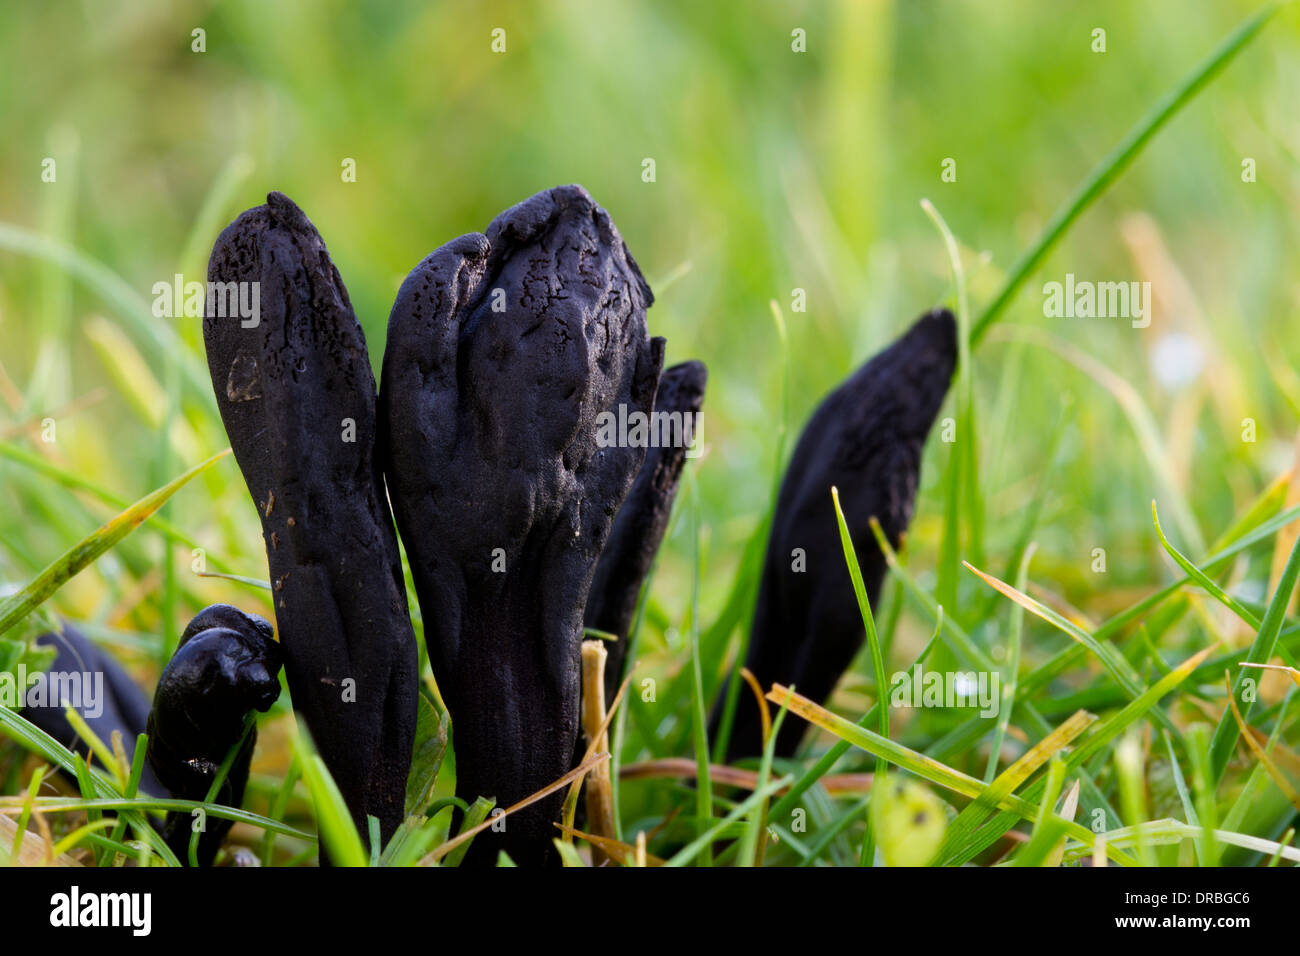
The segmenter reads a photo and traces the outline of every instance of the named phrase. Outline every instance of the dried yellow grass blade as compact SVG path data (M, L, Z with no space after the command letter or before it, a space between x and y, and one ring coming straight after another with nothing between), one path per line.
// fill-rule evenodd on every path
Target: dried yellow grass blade
M1077 812L1080 789L1080 782L1076 780L1064 799L1059 815L1064 819L1073 822ZM1048 854L1044 862L1045 867L1057 868L1062 865L1067 837L1063 836Z
M595 865L595 850L599 850L603 857L611 860L632 861L638 866L658 867L663 865L663 859L645 852L644 835L639 833L637 847L624 842L575 829L557 822L553 824L564 833L566 838L579 838L593 845L593 865Z
M488 818L478 825L445 842L432 850L421 859L420 865L425 866L431 865L444 857L454 849L490 827L501 819L542 799L580 779L597 765L608 760L610 755L602 752L584 760L580 765L537 792L505 809L502 813Z
M1228 691L1227 698L1233 716L1248 747L1264 767L1270 777L1294 807L1300 812L1300 794L1273 760L1269 754L1250 731L1249 725L1245 722L1236 702L1232 687L1232 680L1224 672Z
M5 633L56 592L68 581L91 564L151 516L185 484L231 452L227 448L142 498L71 548L47 567L25 587L0 603L0 634Z

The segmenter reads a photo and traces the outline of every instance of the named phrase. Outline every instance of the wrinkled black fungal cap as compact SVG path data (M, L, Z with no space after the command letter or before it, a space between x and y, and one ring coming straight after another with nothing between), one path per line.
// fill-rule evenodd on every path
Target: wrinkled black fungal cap
M127 759L133 759L138 736L145 731L150 704L147 696L110 653L98 647L71 624L63 623L61 633L45 633L36 638L37 645L54 647L56 656L48 672L66 674L103 674L102 700L97 708L90 708L84 695L77 710L93 732L106 743L111 743L113 731L120 732ZM61 706L25 707L22 716L70 749L83 755L89 762L97 760L90 748L80 737L68 721ZM140 792L162 796L166 793L146 765L139 787Z
M597 417L603 411L650 411L662 362L663 340L648 338L645 314L653 295L609 216L577 185L542 192L496 217L484 235L464 235L430 254L404 281L390 317L380 396L390 494L420 601L432 666L451 713L460 797L492 796L502 808L537 791L570 770L579 712L581 626L591 578L611 523L645 457L643 447L599 447ZM502 848L520 865L547 861L562 792L509 817L504 834L487 831L475 839L465 863L491 865Z
M618 640L607 645L605 684L607 706L611 703L624 676L629 636L641 587L651 568L665 532L688 449L685 443L658 443L647 450L646 457L623 504L619 510L594 574L584 616L584 626L617 635ZM690 361L667 368L660 378L654 406L655 414L689 416L692 428L702 407L708 371L702 362ZM656 425L656 431L663 435L663 428Z
M774 682L796 686L801 694L819 702L825 701L863 643L865 634L844 556L831 497L831 486L837 486L870 601L877 603L886 565L868 523L874 515L895 547L910 522L925 439L943 401L957 361L956 322L947 309L924 314L906 334L869 361L821 403L799 439L780 489L760 584L746 664L766 690ZM756 701L742 691L728 750L729 760L762 754L761 726ZM792 756L806 725L785 720L774 749L778 756ZM806 556L806 570L794 571L796 548ZM713 731L717 731L722 701L714 710Z
M385 841L401 822L416 721L417 659L396 542L375 451L375 385L364 338L341 278L314 226L297 206L281 193L270 193L266 205L246 211L220 234L211 256L207 278L215 282L260 282L260 323L246 329L239 318L205 317L204 337L217 402L237 460L262 521L277 621L292 700L338 786L365 840L368 814L378 818Z
M214 605L200 612L187 627L174 654L161 675L147 723L149 735L148 762L159 781L175 798L204 801L220 766L241 735L247 715L254 710L266 712L280 695L281 648L275 642L268 621L226 605ZM245 739L216 798L217 804L240 807L257 736L254 727ZM190 813L171 812L162 831L170 849L186 864L193 823ZM195 855L200 866L210 866L233 822L209 816Z

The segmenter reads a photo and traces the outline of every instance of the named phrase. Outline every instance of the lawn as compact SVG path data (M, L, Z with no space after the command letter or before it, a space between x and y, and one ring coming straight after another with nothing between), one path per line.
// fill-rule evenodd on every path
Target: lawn
M655 295L649 331L667 339L666 365L695 358L709 366L699 457L688 460L671 521L629 639L638 668L611 725L615 841L676 865L998 864L1292 865L1300 800L1296 585L1300 524L1300 272L1300 10L1248 1L1104 1L1085 5L935 2L362 4L236 1L104 8L91 3L5 4L0 10L0 111L8 128L0 173L0 664L40 663L29 642L59 619L72 621L151 690L192 616L217 601L275 620L261 531L212 393L199 317L157 317L155 284L203 278L216 234L240 212L282 189L310 213L345 279L378 375L390 305L407 271L436 247L548 186L580 182L614 218ZM725 769L702 724L718 695L752 694L740 674L777 487L804 424L827 393L936 305L957 313L961 362L924 452L912 521L876 602L860 602L868 640L824 707L765 686L773 717L810 726L798 754ZM458 859L454 838L488 810L456 814L454 758L438 746L436 718L420 725L428 782L400 842L370 860L294 721L287 692L265 716L232 843L267 866L313 865L320 831L337 860L405 864ZM145 853L150 809L117 759L93 775L0 706L0 820L40 818L30 832L82 861L112 866ZM997 714L966 706L876 706L918 661L925 672L998 675ZM436 715L442 698L421 652L422 697ZM568 864L591 859L580 837L560 851Z

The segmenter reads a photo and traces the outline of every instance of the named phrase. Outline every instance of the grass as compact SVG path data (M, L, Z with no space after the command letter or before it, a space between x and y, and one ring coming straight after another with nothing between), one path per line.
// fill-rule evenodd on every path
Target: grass
M610 730L617 807L614 855L671 865L874 865L912 834L872 830L897 820L869 789L832 789L829 777L887 771L941 801L946 819L934 864L1295 865L1300 734L1288 675L1240 665L1297 660L1300 624L1294 612L1300 479L1294 472L1294 263L1300 151L1286 120L1300 43L1293 7L1224 1L1207 18L1220 42L1167 6L1109 3L1056 15L847 3L798 13L813 45L805 60L788 53L790 13L765 3L724 39L692 4L627 4L609 21L617 43L593 43L576 3L509 15L512 53L496 61L466 39L497 24L399 3L383 18L342 7L319 19L296 4L229 3L207 16L212 52L190 56L188 18L147 17L100 42L161 56L118 56L129 77L89 90L47 74L35 35L94 58L94 31L60 11L1 14L0 51L49 93L50 122L15 107L15 140L59 153L61 188L31 188L0 212L0 665L36 660L27 641L56 614L76 620L150 684L189 615L218 599L270 616L258 524L225 447L195 325L152 318L145 289L178 271L196 276L215 231L268 188L285 188L315 217L346 277L377 362L386 307L403 272L437 241L485 224L495 211L553 182L582 180L613 213L660 297L650 320L675 360L698 355L711 366L706 458L690 463L680 505L629 639L639 666ZM712 779L731 723L709 741L704 722L718 693L733 712L767 530L791 435L822 394L923 308L951 294L963 357L949 407L958 441L929 446L912 531L898 554L878 607L855 587L869 638L859 661L824 708L785 688L762 688L780 721L814 725L798 760L760 759L753 793L738 793ZM321 841L347 865L454 865L496 807L475 803L452 833L454 765L434 693L424 703L408 820L388 846L368 855L318 757L295 731L287 696L259 721L259 741L244 810L138 796L139 766L124 766L107 740L92 767L1 707L0 814L23 824L0 858L41 846L99 865L178 865L150 822L154 813L195 810L237 821L232 837L270 866L310 865ZM1055 325L1016 305L1048 264L1058 274L1151 278L1165 302L1160 326ZM942 660L1003 677L998 718L978 721L971 710L884 707L891 673ZM103 124L134 87L160 89L144 140L169 153L155 168L135 140L114 140ZM1162 385L1154 344L1177 334L1198 344L1203 370L1192 385ZM616 774L660 757L692 757L697 779ZM204 163L186 152L195 115L223 130ZM435 86L403 67L418 58L450 64ZM335 156L359 156L360 182L339 188ZM1107 27L1112 52L1091 56L1085 38L1097 23ZM360 35L374 55L366 72L342 55ZM1238 182L1240 153L1260 159L1260 182ZM938 158L957 155L959 183L937 183ZM582 841L556 829L565 861L580 862ZM657 157L660 182L639 182L641 156ZM164 182L175 207L128 184ZM789 287L806 291L810 310L787 309ZM1170 527L1145 523L1153 493ZM1135 98L1155 104L1125 134ZM6 182L32 176L3 159ZM861 581L842 525L853 583Z

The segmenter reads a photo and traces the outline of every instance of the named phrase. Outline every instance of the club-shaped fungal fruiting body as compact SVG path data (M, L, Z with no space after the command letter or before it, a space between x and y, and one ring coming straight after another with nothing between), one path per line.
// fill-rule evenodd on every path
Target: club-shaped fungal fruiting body
M578 185L542 192L498 216L483 234L461 236L429 255L407 276L391 313L382 379L381 407L390 494L418 593L432 667L451 714L459 796L492 796L501 809L540 790L570 770L578 724L583 613L592 575L616 513L643 461L646 448L599 442L600 412L650 413L662 363L663 341L648 336L645 312L653 296L608 214ZM516 813L475 840L465 862L493 864L502 848L520 865L547 861L562 792Z
M889 541L896 546L911 520L924 442L943 401L957 361L956 321L946 309L924 314L902 337L870 360L821 402L801 435L780 488L760 583L746 664L764 688L779 682L818 702L825 701L861 646L866 635L845 561L830 490L837 486L870 601L876 603L887 566L868 524L874 515ZM728 749L729 760L762 753L762 730L756 702L742 692ZM800 721L784 721L775 746L776 755L792 756L805 727ZM720 707L715 707L713 731L720 725Z
M93 753L65 716L63 704L73 708L99 740L111 745L115 733L119 734L127 759L133 761L138 735L149 733L147 758L137 787L142 794L204 802L222 762L242 737L246 719L253 710L266 711L279 696L280 651L267 621L227 605L213 605L200 612L182 634L177 649L162 674L152 702L115 659L70 624L37 638L38 645L54 647L56 656L48 671L66 681L75 675L80 678L78 699L45 702L25 708L22 715L67 747L92 759ZM215 799L216 804L240 807L256 738L256 728L250 728ZM181 864L188 864L188 847L196 819L188 812L169 813L159 830ZM205 818L195 855L199 866L210 866L232 822L211 816Z
M344 285L315 227L295 204L279 192L269 194L266 205L247 210L219 235L210 258L208 277L210 283L259 283L260 316L254 321L221 317L210 301L203 328L209 367L220 412L239 466L261 518L276 618L292 700L365 839L369 814L377 818L385 842L402 820L417 714L417 650L407 606L398 549L376 455L376 389L364 338Z
M605 688L608 705L623 679L630 631L642 585L651 568L665 532L691 440L695 436L707 380L707 369L702 362L688 361L665 369L659 382L651 425L654 437L632 487L617 514L594 575L584 615L584 626L615 635L618 639L607 647Z
M243 736L246 722L253 710L266 712L279 696L280 646L275 642L269 622L227 605L214 605L201 611L183 632L178 647L161 676L147 720L149 765L160 783L175 798L204 802L231 747L241 745L214 800L222 806L240 807L256 740L255 725ZM169 812L163 831L164 839L180 861L186 864L194 823L190 812ZM210 865L232 824L229 820L208 816L198 841L196 860L200 866Z

